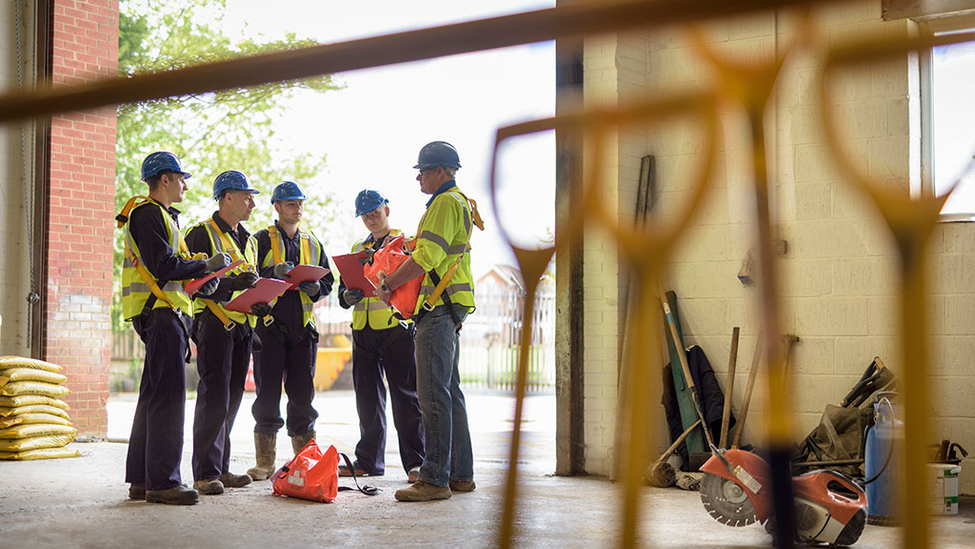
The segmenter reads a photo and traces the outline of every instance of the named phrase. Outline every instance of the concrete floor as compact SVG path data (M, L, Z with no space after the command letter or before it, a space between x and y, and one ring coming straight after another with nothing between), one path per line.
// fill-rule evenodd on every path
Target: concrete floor
M383 491L377 497L342 492L332 505L273 497L269 482L261 482L217 496L202 497L199 505L188 507L164 506L128 501L123 481L126 444L117 442L73 443L84 454L83 458L27 462L0 462L0 547L205 547L209 549L250 547L303 548L326 546L353 547L494 547L503 490L513 400L503 395L469 393L468 400L475 448L477 491L438 502L405 504L394 501L393 491L406 485L405 474L398 467L394 436L387 449L387 475L366 480ZM554 396L529 397L526 409L526 429L517 521L519 547L609 547L618 544L619 499L616 485L600 478L563 478L548 475L554 468ZM715 522L705 511L696 492L649 488L643 491L645 518L641 526L642 547L768 547L769 539L760 525L734 529ZM352 394L348 391L330 391L317 397L319 439L351 454L357 435ZM965 498L960 516L932 518L933 548L969 548L975 529L975 498ZM235 472L243 472L253 461L249 396L245 401L233 433ZM133 397L125 395L110 400L109 439L126 438L134 403ZM899 546L899 529L868 526L855 548L882 549ZM183 464L184 480L190 478L188 435ZM289 450L287 440L282 437L279 455Z

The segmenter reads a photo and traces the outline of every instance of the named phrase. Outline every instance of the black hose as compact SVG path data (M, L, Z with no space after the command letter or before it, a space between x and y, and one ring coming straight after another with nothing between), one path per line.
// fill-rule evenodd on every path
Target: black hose
M887 456L881 469L871 478L863 482L863 487L871 483L878 479L886 470L892 457L894 446L894 438L892 435L890 446L888 450ZM887 397L883 397L880 401L881 406L885 403L890 411L890 415L893 429L894 415L894 411L891 403ZM870 427L873 428L876 424Z

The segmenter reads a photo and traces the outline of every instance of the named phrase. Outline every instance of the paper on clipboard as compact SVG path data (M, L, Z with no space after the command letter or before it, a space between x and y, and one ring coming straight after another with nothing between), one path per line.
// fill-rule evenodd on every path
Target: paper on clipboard
M185 292L191 296L198 292L200 288L212 279L220 277L239 265L243 263L243 259L238 259L238 260L219 270L200 278L195 279L185 285Z
M228 303L225 308L232 311L250 313L251 307L257 303L269 303L281 295L291 287L291 283L271 278L259 278L255 287L246 290Z
M328 274L331 270L319 266L309 265L297 265L287 273L287 282L291 283L291 289L296 289L302 283L310 281L316 282Z
M367 252L363 251L356 253L332 256L332 260L339 271L345 286L349 289L358 289L363 291L365 297L375 297L375 287L365 276L363 270L363 263L360 261L367 257Z

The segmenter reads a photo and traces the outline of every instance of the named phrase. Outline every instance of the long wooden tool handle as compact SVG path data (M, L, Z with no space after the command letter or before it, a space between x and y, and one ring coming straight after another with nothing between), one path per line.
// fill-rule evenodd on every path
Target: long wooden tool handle
M738 348L740 328L734 326L733 331L727 378L725 390L725 396L719 444L719 448L724 449L726 448L731 409L731 405L738 352Z
M736 449L739 447L740 440L748 410L751 397L758 369L758 365L762 354L762 333L760 332L756 341L756 347L753 358L744 396L741 413L737 423L735 434L732 443L731 448Z
M686 429L672 444L656 461L655 464L659 464L668 458L678 447L694 429L703 422L699 419Z
M697 393L687 361L685 350L680 345L680 339L678 335L675 321L665 296L662 296L662 303L670 332L671 336L677 347L679 359L688 389L698 417L702 420L702 426L709 448L714 445L714 441L707 427Z

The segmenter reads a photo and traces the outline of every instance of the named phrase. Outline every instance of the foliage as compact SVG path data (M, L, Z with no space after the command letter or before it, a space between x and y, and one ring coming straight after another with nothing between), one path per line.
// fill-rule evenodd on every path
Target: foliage
M330 75L196 95L167 98L118 106L116 161L116 212L131 197L148 193L140 178L140 163L146 155L157 150L170 150L182 159L185 168L193 174L184 201L177 206L183 213L181 220L184 227L208 217L216 207L210 199L213 178L227 169L241 170L263 194L246 226L253 232L271 223L273 211L267 199L273 186L283 180L299 181L309 198L306 204L305 226L321 235L324 226L336 217L330 196L308 184L325 169L325 154L297 150L282 141L275 123L286 108L288 100L300 94L319 93L340 89ZM261 40L243 36L239 29L225 24L226 0L181 0L151 3L146 0L120 0L119 73L122 77L169 70L236 57L311 46L317 43L288 32L283 38ZM123 244L122 231L115 231L115 282L120 285ZM122 325L118 290L113 305L113 329Z

